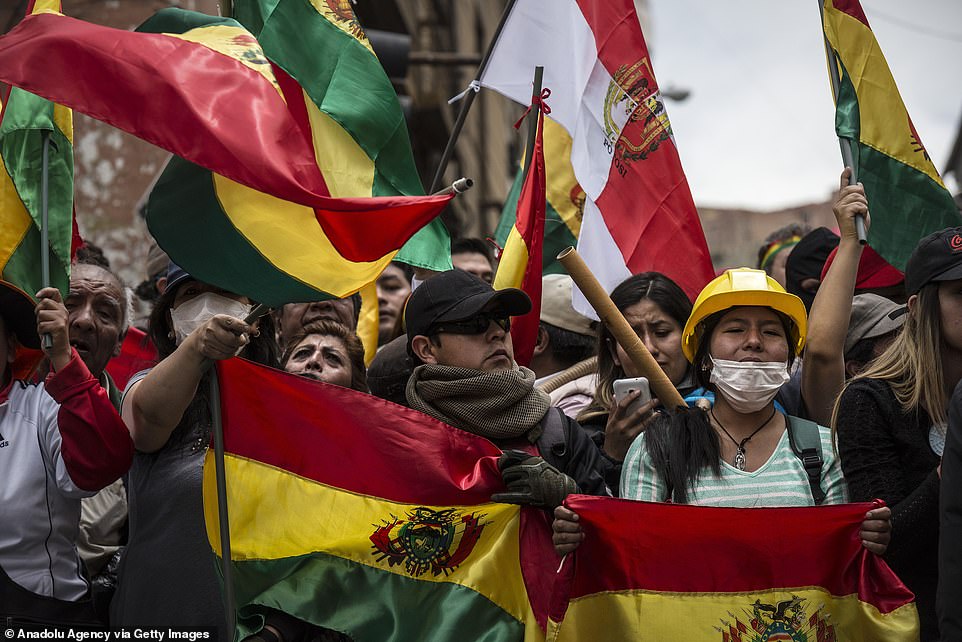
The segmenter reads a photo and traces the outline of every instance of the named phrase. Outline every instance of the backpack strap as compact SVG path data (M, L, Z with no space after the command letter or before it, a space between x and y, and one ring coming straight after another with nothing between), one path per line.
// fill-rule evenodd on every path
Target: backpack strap
M789 415L787 425L788 434L791 447L795 455L802 463L808 478L811 492L815 505L821 505L827 496L821 487L821 472L824 461L822 454L820 430L817 423Z
M570 455L568 451L567 424L563 411L559 408L550 406L542 421L542 433L537 442L538 450L547 463L562 471L566 470Z

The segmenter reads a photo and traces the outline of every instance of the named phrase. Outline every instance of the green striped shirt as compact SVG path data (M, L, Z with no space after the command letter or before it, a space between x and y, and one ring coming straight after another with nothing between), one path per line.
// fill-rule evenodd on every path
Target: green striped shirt
M782 507L814 505L808 478L801 461L793 452L785 430L768 462L752 472L739 470L722 460L720 476L708 469L703 469L696 484L689 492L689 503L693 505L735 507ZM645 444L645 434L641 433L635 440L630 448L624 463L621 479L621 497L641 501L664 502L668 497L668 487L666 481L655 469ZM819 425L823 460L821 486L827 495L823 504L840 504L849 500L840 464L834 453L829 429Z

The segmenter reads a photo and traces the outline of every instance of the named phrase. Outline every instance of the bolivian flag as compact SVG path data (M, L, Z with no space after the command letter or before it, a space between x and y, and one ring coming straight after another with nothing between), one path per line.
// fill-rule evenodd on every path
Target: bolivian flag
M530 117L536 118L536 132L531 160L517 204L517 217L504 245L493 285L495 289L515 288L522 289L532 301L532 310L512 321L511 330L517 364L528 366L532 358L539 332L542 291L542 258L546 211L546 180L543 129L544 118L539 97L538 102L530 108L536 110Z
M901 270L920 239L930 233L948 227L962 224L957 207L930 158L910 118L879 45L858 0L823 0L823 32L840 67L839 90L836 96L836 133L851 147L857 180L864 184L872 218L868 241L888 262Z
M549 116L545 116L543 141L546 170L546 206L542 263L542 274L563 274L567 273L556 257L564 248L576 246L580 232L585 199L585 194L575 178L570 159L572 140L569 134ZM506 199L495 235L496 241L501 247L505 247L510 233L515 226L518 214L518 203L524 179L524 173L521 167Z
M66 295L70 270L73 211L73 137L72 114L69 109L15 87L0 104L0 271L3 279L14 284L31 295L43 287L41 276L41 189L43 132L48 132L51 142L48 158L48 218L47 229L49 244L45 250L49 255L51 284ZM27 7L27 16L47 11L60 11L60 0L32 0ZM47 66L43 65L34 73L47 74Z
M565 503L580 516L586 538L574 554L567 559L553 599L549 640L684 640L694 642L745 642L918 641L918 617L911 593L879 557L863 549L857 532L870 503L804 508L715 508L572 496Z
M199 192L169 196L173 201L193 206L174 210L170 218L157 225L149 221L150 229L169 256L197 277L269 304L346 295L372 280L405 241L439 213L451 197L334 198L318 165L300 87L287 75L273 67L252 35L234 20L175 9L161 11L134 32L106 28L55 14L29 16L0 40L0 80L89 114L177 154L161 183L168 186L172 180L192 181ZM225 205L217 221L199 220L199 205L211 200L247 202L247 216L237 221L231 208ZM211 231L228 230L228 236L211 235Z
M423 195L423 188L415 165L405 121L394 87L385 73L355 15L350 1L302 0L235 0L233 16L256 37L267 58L300 86L292 88L312 138L319 168L333 197ZM451 270L450 237L441 219L435 219L416 233L400 250L395 259L423 268L440 271ZM378 306L376 290L373 282L361 289L362 305L357 331L365 348L365 361L371 363L378 343Z
M528 602L519 557L520 507L489 502L490 495L502 487L496 463L500 450L488 441L370 395L308 380L236 359L217 363L224 425L226 476L233 566L240 638L259 628L265 608L279 609L316 625L341 631L358 640L504 640L543 639ZM221 556L213 454L209 452L204 474L204 499L209 541L217 555Z
M424 191L414 161L405 120L395 91L376 56L348 0L234 0L234 17L256 37L268 59L298 83L302 89L306 116L312 134L317 160L332 195L336 197L423 195ZM398 259L417 266L439 271L451 269L449 234L440 220L436 220L415 235L399 253Z

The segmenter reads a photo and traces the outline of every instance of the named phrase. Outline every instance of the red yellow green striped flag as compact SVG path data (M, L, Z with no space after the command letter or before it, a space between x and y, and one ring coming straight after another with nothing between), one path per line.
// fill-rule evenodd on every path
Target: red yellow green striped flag
M338 197L422 195L424 191L416 169L404 117L394 88L379 62L349 2L290 0L234 0L234 17L254 34L268 59L300 85L319 166L332 195ZM451 270L449 233L439 218L422 228L402 247L394 259L419 267L440 271ZM369 364L378 348L378 304L373 281L360 290L363 302L357 329L365 349L365 359Z
M542 264L542 274L567 274L555 257L565 248L576 246L580 231L585 199L585 193L578 183L570 160L572 140L567 131L548 116L545 116L543 141L546 170L546 207ZM500 220L495 232L495 238L499 246L504 247L517 219L518 204L524 177L523 168L519 168L516 178L505 201Z
M41 185L43 142L43 132L48 132L53 144L49 147L48 168L48 251L50 262L50 284L66 294L69 282L73 213L73 137L72 114L69 109L13 86L4 101L0 101L0 268L1 278L32 294L43 287L41 271ZM60 12L60 0L31 0L26 10L27 16L47 11ZM40 73L46 73L45 65L38 68Z
M824 0L822 17L825 37L838 64L840 76L836 101L836 133L851 146L857 179L864 185L872 217L868 241L888 262L901 270L920 239L929 233L962 223L958 210L916 131L877 41L858 0Z
M348 295L374 279L408 238L439 214L451 197L421 197L333 198L318 165L301 88L281 70L271 66L253 36L233 20L170 8L159 12L136 32L105 28L55 14L29 16L0 40L0 80L65 104L178 154L160 180L169 193L148 205L149 226L164 251L197 277L271 305ZM195 191L187 193L175 181L189 183ZM53 70L45 75L32 72L42 65ZM173 202L179 209L163 208Z
M405 120L394 88L379 62L349 2L321 0L234 0L234 17L256 37L268 59L290 76L302 87L318 163L333 197L422 195L424 191L415 166ZM449 235L442 222L437 218L412 237L395 259L415 266L440 271L451 269Z
M858 536L860 524L872 504L863 503L804 508L713 508L571 495L565 503L580 516L586 539L566 561L552 601L548 640L689 640L693 642L816 641L840 640L905 642L919 640L918 617L912 594L880 558L864 549Z
M543 640L528 601L519 554L522 510L519 506L490 503L490 495L503 487L496 463L501 451L488 441L392 403L348 389L314 382L238 359L217 362L224 427L226 480L239 640L258 628L265 608L282 610L312 624L344 632L355 640ZM210 546L221 556L213 454L209 452L204 472L205 513Z
M542 97L537 97L531 109L535 110L533 117L537 118L536 131L530 165L518 200L516 221L505 242L493 284L494 289L515 288L522 289L532 301L532 308L527 314L514 318L510 330L514 347L514 357L519 365L529 366L537 342L540 319L542 284L542 259L546 210L546 182L543 137L544 116L542 112Z

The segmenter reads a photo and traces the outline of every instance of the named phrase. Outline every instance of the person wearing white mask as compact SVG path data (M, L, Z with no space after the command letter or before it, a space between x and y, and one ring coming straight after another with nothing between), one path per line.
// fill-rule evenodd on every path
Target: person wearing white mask
M789 369L803 347L807 320L803 303L761 270L741 268L727 271L707 285L697 299L682 334L682 350L695 369L696 378L706 392L693 409L677 411L658 419L632 443L622 470L621 497L634 500L683 503L710 506L745 507L807 506L847 502L847 491L839 462L834 455L830 429L783 414L774 400L779 389L789 377ZM887 507L868 511L860 533L865 548L882 555L890 539L890 511ZM554 544L560 555L573 550L584 536L573 513L562 506L555 511ZM807 469L802 456L808 447L820 452L820 467Z
M119 570L118 586L111 608L111 626L190 626L217 627L219 640L230 639L212 552L207 540L202 501L202 468L212 429L208 398L210 362L239 355L265 365L277 367L277 348L270 314L250 325L243 321L253 306L248 299L196 280L173 263L168 270L167 288L150 315L149 332L162 360L151 370L133 375L124 394L121 413L137 449L127 482L129 497L129 542Z

